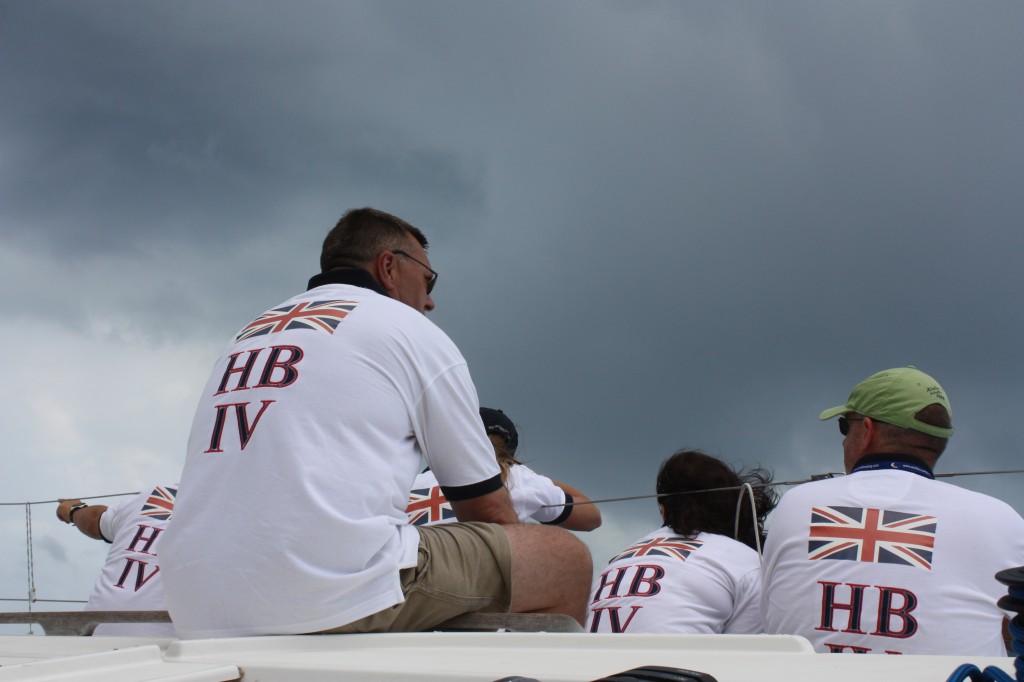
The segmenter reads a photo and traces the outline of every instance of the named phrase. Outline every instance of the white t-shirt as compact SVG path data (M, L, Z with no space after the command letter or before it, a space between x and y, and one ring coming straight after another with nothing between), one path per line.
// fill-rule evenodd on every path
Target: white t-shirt
M551 479L535 472L525 465L517 464L510 467L506 484L520 522L525 522L531 519L546 524L557 523L566 516L566 503L571 496L554 484ZM457 522L455 514L430 469L419 474L413 483L407 512L411 524L420 526Z
M445 334L418 311L364 287L331 282L291 298L245 326L217 362L201 398L194 421L172 527L168 531L161 551L168 607L180 637L189 638L308 633L338 627L403 602L398 570L416 565L419 531L406 520L407 497L423 456L445 486L461 488L468 498L500 488L499 469L479 417L479 401L463 357Z
M111 544L103 570L94 584L85 611L166 611L157 551L161 538L170 520L174 507L177 484L144 491L105 510L99 520L100 532ZM175 636L174 627L168 623L116 623L97 625L94 635L154 636Z
M862 471L844 477L808 483L787 491L773 514L765 549L762 613L766 632L803 635L821 652L845 652L1006 656L1001 634L1003 613L995 603L1007 590L992 576L1002 569L1024 565L1024 520L1011 508L999 500L906 471Z
M744 544L723 535L700 533L693 539L684 538L668 527L663 527L642 538L614 557L593 584L585 627L591 632L612 633L699 633L711 634L732 633L749 634L761 632L759 606L761 583L758 553Z

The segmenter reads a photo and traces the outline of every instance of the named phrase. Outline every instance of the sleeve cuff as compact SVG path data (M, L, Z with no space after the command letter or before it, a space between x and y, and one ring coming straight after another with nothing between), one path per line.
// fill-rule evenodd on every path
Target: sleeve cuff
M477 483L460 486L440 486L446 498L450 501L461 501L471 499L485 495L495 491L503 487L500 474L497 474L491 478Z
M565 495L565 505L561 513L555 520L544 522L544 525L559 525L567 520L572 513L574 500L570 493L566 492Z

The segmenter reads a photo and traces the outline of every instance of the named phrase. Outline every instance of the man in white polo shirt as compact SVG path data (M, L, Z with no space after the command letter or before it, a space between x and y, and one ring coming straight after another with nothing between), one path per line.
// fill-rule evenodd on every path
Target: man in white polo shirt
M591 571L589 551L564 529L519 524L480 419L478 398L462 355L448 337L422 314L435 308L431 293L437 278L426 253L427 241L421 231L396 217L372 208L349 211L326 237L321 255L321 273L311 278L308 290L271 308L240 329L217 362L201 398L194 421L172 525L160 550L168 607L179 635L188 638L328 632L418 631L464 613L478 611L563 612L583 621ZM422 456L437 476L461 523L423 529L408 524L404 509Z
M55 515L62 521L74 526L84 535L110 544L104 567L95 582L84 611L166 611L158 555L161 537L173 516L175 496L178 483L148 488L110 507L100 504L87 504L79 499L66 499L59 502ZM93 635L173 637L176 632L169 622L155 623L102 623L96 626Z
M821 412L820 420L839 418L847 476L800 485L784 495L772 518L764 553L762 615L766 632L803 635L821 652L940 654L1006 656L1001 630L1005 615L995 604L1005 590L993 577L998 571L1024 564L1024 521L1010 506L994 498L934 480L933 469L952 433L951 411L946 394L936 380L913 367L881 371L856 385L845 404Z

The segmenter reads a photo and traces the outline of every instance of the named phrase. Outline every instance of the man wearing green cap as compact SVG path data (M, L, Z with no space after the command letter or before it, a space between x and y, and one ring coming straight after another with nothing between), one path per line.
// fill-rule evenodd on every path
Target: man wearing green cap
M838 417L847 476L800 485L786 494L774 513L764 552L762 618L766 632L803 635L821 652L944 654L1006 656L1001 630L1005 616L995 603L1006 591L994 578L995 572L1024 564L1024 521L1011 507L997 499L934 480L932 471L953 432L951 407L945 392L935 379L911 366L878 372L855 386L844 404L821 412L821 421Z

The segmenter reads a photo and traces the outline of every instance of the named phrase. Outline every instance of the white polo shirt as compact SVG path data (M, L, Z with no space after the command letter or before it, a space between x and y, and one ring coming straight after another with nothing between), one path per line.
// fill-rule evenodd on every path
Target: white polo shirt
M1003 613L995 603L1007 590L993 577L999 570L1024 565L1024 521L1012 508L997 499L910 472L891 470L861 471L847 476L803 484L786 492L773 514L765 548L762 612L766 632L806 636L819 652L938 654L1006 656L1001 634Z
M532 520L546 524L556 524L567 518L572 508L566 504L571 501L571 496L555 484L552 479L535 472L525 465L515 464L509 470L506 484L520 522ZM409 522L415 525L430 525L456 522L457 518L432 471L428 470L419 474L414 481L407 510Z
M158 553L163 533L171 520L178 483L168 486L156 486L126 499L104 511L99 520L100 533L111 543L104 567L95 582L84 611L166 611ZM113 623L97 625L94 635L139 636L175 636L174 627L168 623Z
M722 535L701 532L693 538L683 537L668 527L663 527L641 538L614 557L594 582L588 609L586 627L590 632L627 633L753 634L761 632L759 605L761 585L759 559L756 551L744 544Z

